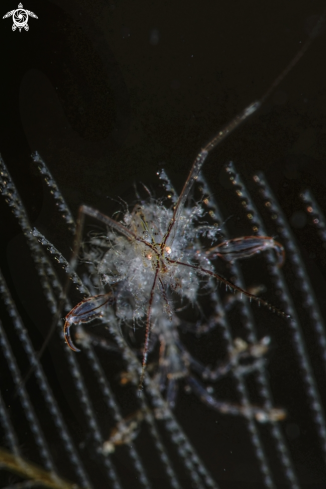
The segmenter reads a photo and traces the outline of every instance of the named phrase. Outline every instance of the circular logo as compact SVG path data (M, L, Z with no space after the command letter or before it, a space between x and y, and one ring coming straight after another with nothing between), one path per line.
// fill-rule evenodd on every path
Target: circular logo
M3 20L12 16L13 21L12 30L14 31L18 28L20 33L22 28L24 28L27 32L29 29L28 22L29 16L38 19L38 17L31 11L23 9L23 6L20 2L16 10L9 11L3 16Z
M22 28L26 28L24 27L27 26L28 19L28 15L25 9L18 9L14 11L13 16L13 21L15 26L20 29Z

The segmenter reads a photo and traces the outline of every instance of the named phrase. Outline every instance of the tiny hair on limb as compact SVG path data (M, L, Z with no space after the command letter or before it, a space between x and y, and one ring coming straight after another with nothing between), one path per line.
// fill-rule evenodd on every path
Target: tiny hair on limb
M292 317L285 312L268 302L256 296L236 285L231 282L220 275L210 270L204 269L199 266L166 258L169 262L188 267L192 268L205 275L209 275L213 277L224 284L231 289L239 292L247 297L251 300L253 300L265 306L273 312L277 314L286 318Z
M151 290L148 306L147 316L146 323L146 328L144 348L143 352L142 369L138 389L139 392L142 391L145 373L147 362L148 353L150 341L150 335L152 326L151 321L151 315L154 296L156 285L159 273L159 261L157 261L156 269L152 287Z

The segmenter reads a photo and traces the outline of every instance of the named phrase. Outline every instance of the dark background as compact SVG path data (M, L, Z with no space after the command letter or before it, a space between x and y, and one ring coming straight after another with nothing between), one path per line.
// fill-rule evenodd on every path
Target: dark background
M180 191L196 153L220 129L245 107L260 97L289 62L309 35L313 24L325 7L324 2L266 1L229 2L193 1L161 2L103 1L29 1L23 7L36 13L38 20L29 18L29 32L11 32L12 19L1 20L0 39L1 44L0 151L23 199L32 222L68 256L72 237L66 234L31 159L31 152L38 150L50 169L74 215L81 203L88 204L110 215L119 207L112 199L120 197L130 203L134 198L134 182L143 182L155 191L158 185L157 171L163 166L176 188ZM326 106L325 32L323 31L300 61L259 111L232 134L206 161L204 172L226 216L241 217L238 201L223 174L223 165L232 159L242 175L248 179L258 170L263 170L289 221L296 211L303 209L298 196L303 189L311 188L322 210L326 208L326 122L324 113ZM257 484L255 467L251 468L245 457L248 440L238 437L236 420L218 415L220 429L212 433L213 427L205 418L206 431L200 427L203 417L217 418L198 402L193 406L187 407L187 397L182 397L176 415L186 429L192 427L191 438L208 467L224 488L235 481ZM39 299L32 262L28 260L19 229L5 205L1 201L1 262L16 299L27 321L39 325L30 331L36 345L40 345L48 327L46 306ZM304 487L320 487L326 480L324 465L317 442L309 438L309 425L296 437L286 423L298 425L291 419L283 425L290 444L296 438L295 463ZM325 251L308 222L302 227L293 226L323 312L325 312L326 272ZM279 380L287 368L286 351L283 356L273 360ZM248 224L236 221L235 237L249 232ZM1 15L15 8L15 1L2 0ZM288 386L283 383L277 404L283 406ZM53 357L43 360L56 376ZM237 460L227 455L232 449L239 452ZM301 418L305 417L307 407L303 401ZM266 318L272 326L276 319Z

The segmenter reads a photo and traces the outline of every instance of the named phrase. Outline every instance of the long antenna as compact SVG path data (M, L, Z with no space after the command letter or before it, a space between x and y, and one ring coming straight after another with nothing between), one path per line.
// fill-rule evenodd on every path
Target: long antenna
M241 112L234 117L223 129L219 131L213 139L203 147L196 157L194 161L190 172L177 201L174 207L174 212L165 237L162 244L163 249L179 216L184 204L187 200L190 191L201 170L202 167L209 153L227 137L242 123L246 120L261 107L266 100L274 91L288 74L295 66L303 56L320 32L325 19L326 9L325 9L303 45L286 67L276 78L259 100L252 103Z

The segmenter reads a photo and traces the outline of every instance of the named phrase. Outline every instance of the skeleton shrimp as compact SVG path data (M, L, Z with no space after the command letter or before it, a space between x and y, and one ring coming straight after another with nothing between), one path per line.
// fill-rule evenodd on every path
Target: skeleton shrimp
M209 222L207 203L208 187L201 174L203 165L208 155L235 129L257 111L302 56L311 42L310 38L281 74L259 100L251 104L238 115L207 144L198 152L179 197L163 170L158 174L167 192L167 199L170 205L165 206L163 200L157 200L150 195L148 201L137 204L131 212L127 209L121 222L117 221L91 207L84 205L80 206L71 269L76 267L76 259L80 245L85 215L94 218L108 227L107 235L101 240L91 240L86 257L92 272L99 280L100 293L86 298L76 305L66 316L64 327L64 335L67 345L74 351L79 351L71 339L70 330L72 325L86 323L97 317L101 317L106 306L114 306L116 316L122 323L145 324L145 338L142 356L142 365L138 390L142 389L149 352L151 348L151 332L160 342L160 362L170 383L167 388L169 403L174 404L174 385L177 378L188 378L188 386L200 397L205 397L205 402L221 410L225 409L204 396L203 389L196 379L189 374L191 369L201 373L204 378L216 379L219 375L216 370L208 372L185 351L179 340L177 327L180 323L178 311L191 307L198 307L198 297L203 290L213 292L216 282L224 283L227 288L267 307L284 318L289 318L288 314L272 304L230 281L217 272L214 263L217 257L229 262L250 257L269 249L275 250L278 268L283 265L285 258L284 247L272 237L255 235L235 238L216 243L220 231L216 221ZM267 413L253 407L245 415L255 415L257 420L282 419L283 413ZM198 185L203 197L191 207L192 193ZM217 317L213 315L207 322L213 324ZM211 242L209 247L202 245L204 240Z

